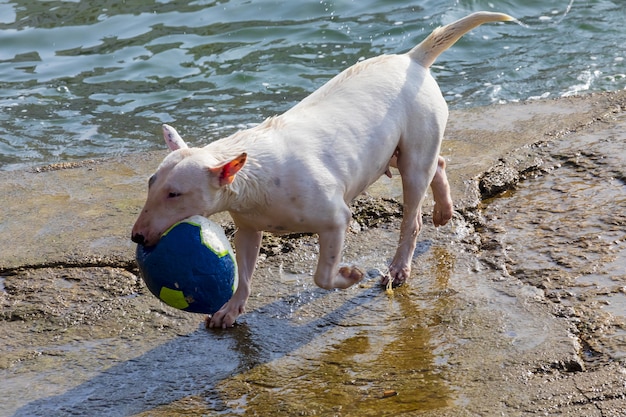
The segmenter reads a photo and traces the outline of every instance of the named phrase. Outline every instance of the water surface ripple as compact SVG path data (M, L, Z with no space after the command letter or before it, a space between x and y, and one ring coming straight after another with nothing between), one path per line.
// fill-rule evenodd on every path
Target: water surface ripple
M625 88L623 21L626 15L623 5L607 0L575 1L567 13L569 1L508 0L497 5L483 0L460 1L324 1L248 0L179 2L138 0L116 1L62 1L8 0L0 6L0 169L9 170L32 165L122 154L162 148L158 125L172 122L194 145L213 140L286 110L338 72L361 59L383 53L405 52L434 28L477 10L498 10L519 17L528 27L513 24L484 26L471 32L440 58L433 70L451 107L464 107Z

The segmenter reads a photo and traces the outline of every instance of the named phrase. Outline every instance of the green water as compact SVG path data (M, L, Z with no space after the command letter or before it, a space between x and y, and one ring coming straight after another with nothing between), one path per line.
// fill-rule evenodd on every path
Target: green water
M512 0L496 3L485 1L347 1L290 1L250 0L178 2L137 0L119 1L61 1L7 0L0 2L0 169L7 170L41 164L117 155L161 148L160 123L172 123L196 146L262 121L266 117L286 110L338 72L362 58L408 50L438 25L448 23L473 11L486 9L507 12L527 24L528 28L514 24L486 25L471 32L442 56L432 69L451 107L474 106L621 88L626 86L623 23L626 13L622 3L605 0L574 1L568 12L569 0L551 2Z

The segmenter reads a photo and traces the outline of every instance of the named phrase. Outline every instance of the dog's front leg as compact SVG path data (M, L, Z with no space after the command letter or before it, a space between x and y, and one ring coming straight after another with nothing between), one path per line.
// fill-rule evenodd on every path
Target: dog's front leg
M223 328L232 327L238 316L244 313L246 303L250 294L251 278L255 268L256 262L259 253L262 237L262 232L252 229L248 229L240 227L235 234L234 240L238 270L238 276L239 280L237 289L229 301L217 312L207 319L207 328Z
M318 264L315 272L314 279L315 283L321 288L330 289L338 288L343 289L347 288L362 280L364 276L363 272L354 266L350 267L346 266L338 268L341 258L347 225L344 227L342 226L318 233L319 239L319 255Z

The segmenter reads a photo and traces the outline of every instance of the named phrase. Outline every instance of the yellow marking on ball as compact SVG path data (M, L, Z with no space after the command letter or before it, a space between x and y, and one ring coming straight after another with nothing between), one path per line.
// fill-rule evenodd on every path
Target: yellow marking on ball
M182 291L176 290L171 289L166 287L162 287L160 291L159 298L164 302L172 307L179 309L184 309L190 306L186 299Z

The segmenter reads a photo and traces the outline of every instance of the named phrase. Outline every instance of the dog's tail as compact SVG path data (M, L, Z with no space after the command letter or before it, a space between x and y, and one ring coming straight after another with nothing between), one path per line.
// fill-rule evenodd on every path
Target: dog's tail
M445 26L436 29L423 41L408 52L409 56L424 67L429 68L440 54L451 46L468 31L484 23L490 22L507 21L511 21L516 20L512 17L503 13L485 12L476 12Z

